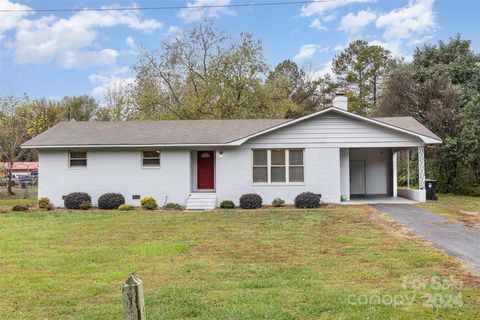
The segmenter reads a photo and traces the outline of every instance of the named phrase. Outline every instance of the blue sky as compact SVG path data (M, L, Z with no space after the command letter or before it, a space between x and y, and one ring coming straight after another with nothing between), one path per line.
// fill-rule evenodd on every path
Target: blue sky
M67 95L90 94L101 100L106 87L131 81L133 77L130 67L137 60L136 49L140 46L159 48L161 43L191 28L192 24L205 17L213 19L218 26L233 35L243 31L250 31L263 41L265 56L271 66L286 59L293 59L318 77L328 71L332 57L347 45L349 41L360 38L385 46L395 55L409 60L415 47L427 43L435 43L461 33L463 38L471 40L473 49L480 53L480 0L334 0L326 2L277 6L144 11L5 13L0 12L0 95L18 95L26 93L31 97L60 98ZM105 6L137 6L141 7L266 2L285 0L205 0L125 1L26 1L0 0L0 9L95 8Z

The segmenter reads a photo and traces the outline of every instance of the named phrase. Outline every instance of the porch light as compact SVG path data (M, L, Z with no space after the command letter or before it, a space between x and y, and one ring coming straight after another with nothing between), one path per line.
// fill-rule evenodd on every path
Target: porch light
M222 158L223 156L223 151L219 151L219 157Z

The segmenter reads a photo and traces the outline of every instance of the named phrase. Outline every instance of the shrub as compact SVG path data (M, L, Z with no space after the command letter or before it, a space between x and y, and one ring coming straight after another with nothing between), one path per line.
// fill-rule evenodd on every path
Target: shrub
M253 209L260 208L262 205L262 199L260 195L256 194L245 194L240 197L240 208L245 209Z
M119 206L125 203L125 199L122 194L112 193L106 193L99 197L98 202L98 208L101 209L107 210L118 209Z
M43 209L49 211L54 209L54 208L53 204L49 203L46 207L42 208Z
M182 206L181 205L177 203L170 202L166 204L163 208L163 209L168 210L182 210Z
M220 203L220 208L225 209L231 209L235 208L234 202L230 200L225 200Z
M272 202L272 206L276 207L280 207L284 206L285 202L283 199L279 198L275 198Z
M73 192L75 193L71 193L64 197L64 204L65 208L70 209L76 209L76 210L80 209L80 205L84 202L88 202L91 203L91 198L87 193L81 192Z
M50 201L49 198L45 197L39 199L38 204L39 208L44 209L50 210L48 208L52 206Z
M85 201L81 203L79 207L82 210L88 210L92 208L92 205L90 201Z
M304 192L297 195L294 201L295 203L295 207L304 209L307 208L318 208L320 205L320 197L317 195L311 192Z
M29 208L27 206L23 205L16 205L12 207L12 211L27 211Z
M136 209L136 207L132 205L128 204L121 204L118 208L118 210L123 211L131 211Z
M152 197L148 196L143 198L142 198L140 202L142 207L143 208L148 210L152 210L158 208L157 203L155 199Z

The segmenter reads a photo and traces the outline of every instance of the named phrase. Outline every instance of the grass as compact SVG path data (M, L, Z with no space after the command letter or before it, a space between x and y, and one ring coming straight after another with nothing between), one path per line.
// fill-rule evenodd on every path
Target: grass
M459 211L461 210L469 212L480 212L480 197L464 196L449 194L438 194L438 201L428 201L425 203L418 204L418 206L437 214L441 215L453 220L461 221L465 222L469 224L480 224L480 215L475 216L471 216L463 214Z
M121 285L131 273L137 274L144 282L146 308L148 319L411 319L478 319L480 315L480 282L455 261L418 239L383 229L373 222L371 209L366 206L311 210L265 210L249 211L231 210L200 213L182 212L178 213L155 211L90 211L10 213L0 214L0 286L2 293L0 300L0 319L122 319ZM431 283L417 290L401 288L403 276L414 276L419 283L427 283L436 276L445 279L451 276L464 282L462 288L438 289ZM433 308L427 305L431 297L448 297L461 295L463 307ZM394 307L388 302L390 297L403 298L415 299L412 307L405 304ZM388 298L380 303L374 297Z
M37 189L29 187L26 192L22 189L18 187L11 188L15 195L9 195L7 191L6 187L0 187L0 209L10 208L15 205L19 205L36 206L37 204Z

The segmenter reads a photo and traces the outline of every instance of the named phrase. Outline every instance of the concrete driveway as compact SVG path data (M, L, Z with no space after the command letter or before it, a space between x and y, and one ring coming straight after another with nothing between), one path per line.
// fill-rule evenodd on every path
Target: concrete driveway
M431 242L436 246L464 262L474 272L480 274L480 229L468 227L463 222L453 222L443 217L431 213L423 209L406 204L377 204L372 206L380 212L390 217L410 229L414 233L423 237Z

